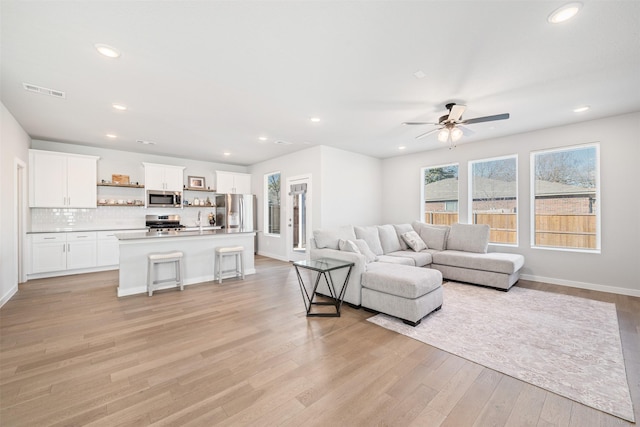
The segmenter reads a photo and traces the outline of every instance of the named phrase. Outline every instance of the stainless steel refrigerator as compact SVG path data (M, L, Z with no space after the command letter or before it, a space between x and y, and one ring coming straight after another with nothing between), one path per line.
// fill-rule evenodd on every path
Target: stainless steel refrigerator
M220 194L216 196L216 224L231 231L237 231L248 232L256 230L256 199L254 195L250 194Z

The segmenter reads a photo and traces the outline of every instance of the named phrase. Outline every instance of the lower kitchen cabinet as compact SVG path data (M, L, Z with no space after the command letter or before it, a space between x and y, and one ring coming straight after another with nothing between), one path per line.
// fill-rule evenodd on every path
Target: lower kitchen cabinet
M41 234L31 235L31 265L30 272L35 273L52 272L66 270L66 233L47 233Z
M97 267L116 265L119 265L119 242L115 235L118 231L106 231L97 233Z
M67 243L67 270L75 269L91 268L96 266L96 232L72 232L70 233L66 233Z
M42 273L78 269L91 268L96 267L96 232L70 232L68 233L44 233L31 235L31 273Z

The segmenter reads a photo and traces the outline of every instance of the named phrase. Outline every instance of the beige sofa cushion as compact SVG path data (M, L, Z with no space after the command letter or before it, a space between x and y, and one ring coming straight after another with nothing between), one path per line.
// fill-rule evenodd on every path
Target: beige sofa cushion
M433 253L433 264L436 264L469 269L495 272L507 274L511 274L516 272L522 268L524 264L524 258L521 254L498 253L488 253L484 254L461 251L447 250L446 251Z
M451 227L442 225L434 225L422 223L423 222L413 221L412 226L426 244L428 249L443 250L447 249L447 238Z
M401 248L401 250L405 250L408 249L408 246L401 237L401 235L407 232L411 231L415 231L411 224L394 224L393 226L395 230L399 240Z
M377 226L382 248L384 254L389 254L387 253L398 251L402 249L399 238L393 225L389 224L387 225Z
M486 224L462 224L458 223L452 225L448 236L446 248L448 250L455 250L478 253L487 253L490 233L490 227Z
M439 271L430 269L416 268L403 265L396 265L381 263L373 263L368 266L367 271L362 274L362 286L366 288L389 294L411 299L420 297L440 287L442 283L442 275Z
M432 263L432 256L430 252L426 251L415 252L409 249L405 251L400 251L394 252L387 254L389 256L407 258L413 260L414 265L418 267L423 267L428 265Z
M355 240L356 238L353 226L343 226L329 229L319 229L313 231L315 243L317 248L322 249L322 248L339 249L339 240Z
M354 229L357 239L361 239L365 240L367 244L374 254L379 255L383 255L384 251L383 251L379 235L377 226L355 226Z

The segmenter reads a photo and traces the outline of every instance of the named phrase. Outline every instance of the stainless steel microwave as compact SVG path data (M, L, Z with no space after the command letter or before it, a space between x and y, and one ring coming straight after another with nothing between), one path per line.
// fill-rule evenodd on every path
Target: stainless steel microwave
M181 192L166 191L156 190L147 190L147 196L146 203L148 208L155 207L171 207L178 208L182 206Z

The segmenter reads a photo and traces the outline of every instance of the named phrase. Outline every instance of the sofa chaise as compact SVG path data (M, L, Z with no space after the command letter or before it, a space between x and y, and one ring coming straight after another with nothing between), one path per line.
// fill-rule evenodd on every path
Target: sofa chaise
M415 221L411 224L390 224L374 226L347 226L316 230L310 244L310 259L331 258L354 262L344 300L354 306L368 308L383 312L380 308L381 304L371 303L373 294L379 302L382 293L393 292L402 294L401 288L407 284L395 286L391 283L384 290L380 289L384 282L390 283L394 276L394 269L398 277L416 269L430 272L414 280L418 289L429 288L437 294L435 283L442 278L501 289L506 291L518 281L525 258L520 254L488 252L489 229L487 225L454 224L450 226L435 226ZM416 324L416 317L428 309L432 311L439 308L435 300L411 315L412 320L402 316L407 307L398 309L400 314L387 313ZM337 272L333 280L340 282L344 280L346 272ZM326 292L321 285L318 292ZM391 295L388 302L398 295ZM442 274L434 276L434 270ZM398 300L391 305L398 306Z

